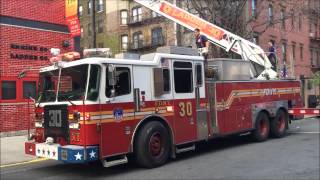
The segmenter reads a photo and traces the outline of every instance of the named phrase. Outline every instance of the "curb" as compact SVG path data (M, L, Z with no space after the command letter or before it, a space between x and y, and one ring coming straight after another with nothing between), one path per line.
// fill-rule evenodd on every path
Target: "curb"
M12 131L4 132L0 132L0 138L6 137L19 136L26 135L27 137L28 133L28 130L21 130L19 131ZM35 129L32 129L31 128L30 133L35 131L33 130Z
M0 168L4 168L9 167L20 165L39 162L45 161L50 159L46 158L37 158L35 159L34 159L27 161L16 162L7 164L2 164L1 163Z

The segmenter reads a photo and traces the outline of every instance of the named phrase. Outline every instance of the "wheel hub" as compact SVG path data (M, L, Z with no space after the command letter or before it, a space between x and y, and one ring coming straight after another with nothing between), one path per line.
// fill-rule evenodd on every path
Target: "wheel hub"
M260 129L260 132L262 136L266 136L267 132L267 125L266 120L261 120L260 123L260 127L259 125Z
M277 122L277 127L280 133L281 132L284 130L285 126L285 116L283 115L281 116L280 116Z
M157 132L153 134L150 139L149 144L149 152L150 152L152 156L156 157L161 155L163 147L161 139L160 133L157 133Z

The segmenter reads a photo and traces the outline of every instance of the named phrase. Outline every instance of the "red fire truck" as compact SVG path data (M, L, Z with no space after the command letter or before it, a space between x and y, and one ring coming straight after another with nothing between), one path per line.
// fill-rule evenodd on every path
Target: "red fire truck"
M195 149L195 143L233 134L251 133L252 137L257 141L265 141L271 136L279 138L284 136L291 118L288 112L288 108L298 108L302 106L302 100L300 94L300 82L295 80L262 80L267 75L273 78L274 72L270 69L271 65L264 54L257 55L262 49L258 46L254 45L218 27L213 34L206 34L212 41L227 49L237 52L242 49L241 53L246 60L216 59L210 60L206 63L196 50L178 47L162 47L155 53L143 55L135 59L119 59L100 57L91 57L70 62L56 61L54 65L40 69L40 95L35 108L36 127L33 140L25 143L25 150L27 154L58 160L70 163L82 163L101 160L105 167L126 163L128 154L133 154L138 164L144 167L150 168L162 165L170 158L174 158L177 154ZM196 17L164 1L137 1L150 8L158 7L155 11L165 16L180 14L180 17L186 17L191 20ZM253 67L252 61L264 68L260 71ZM102 53L98 51L94 54L101 56ZM191 29L195 27L182 24ZM210 24L210 28L216 28ZM169 17L176 21L178 19Z

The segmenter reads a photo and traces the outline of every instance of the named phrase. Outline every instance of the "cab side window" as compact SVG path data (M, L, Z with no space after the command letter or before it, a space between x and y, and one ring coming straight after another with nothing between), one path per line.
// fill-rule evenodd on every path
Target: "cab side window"
M116 84L114 88L115 90L115 96L119 96L126 95L131 93L131 76L130 69L127 67L116 67L115 70L115 76ZM111 96L111 91L113 87L109 85L109 82L107 77L106 82L106 96L109 97Z
M192 67L192 63L188 62L180 62L176 61L173 65L174 69L174 82L175 92L178 93L192 93L193 91L193 76Z

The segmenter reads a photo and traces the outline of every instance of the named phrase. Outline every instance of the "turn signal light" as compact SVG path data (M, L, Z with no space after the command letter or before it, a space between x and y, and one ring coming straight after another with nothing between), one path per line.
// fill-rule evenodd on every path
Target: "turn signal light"
M167 106L167 112L173 112L173 106Z
M75 121L79 121L80 119L80 115L81 117L80 112L75 111L73 114L73 120Z

